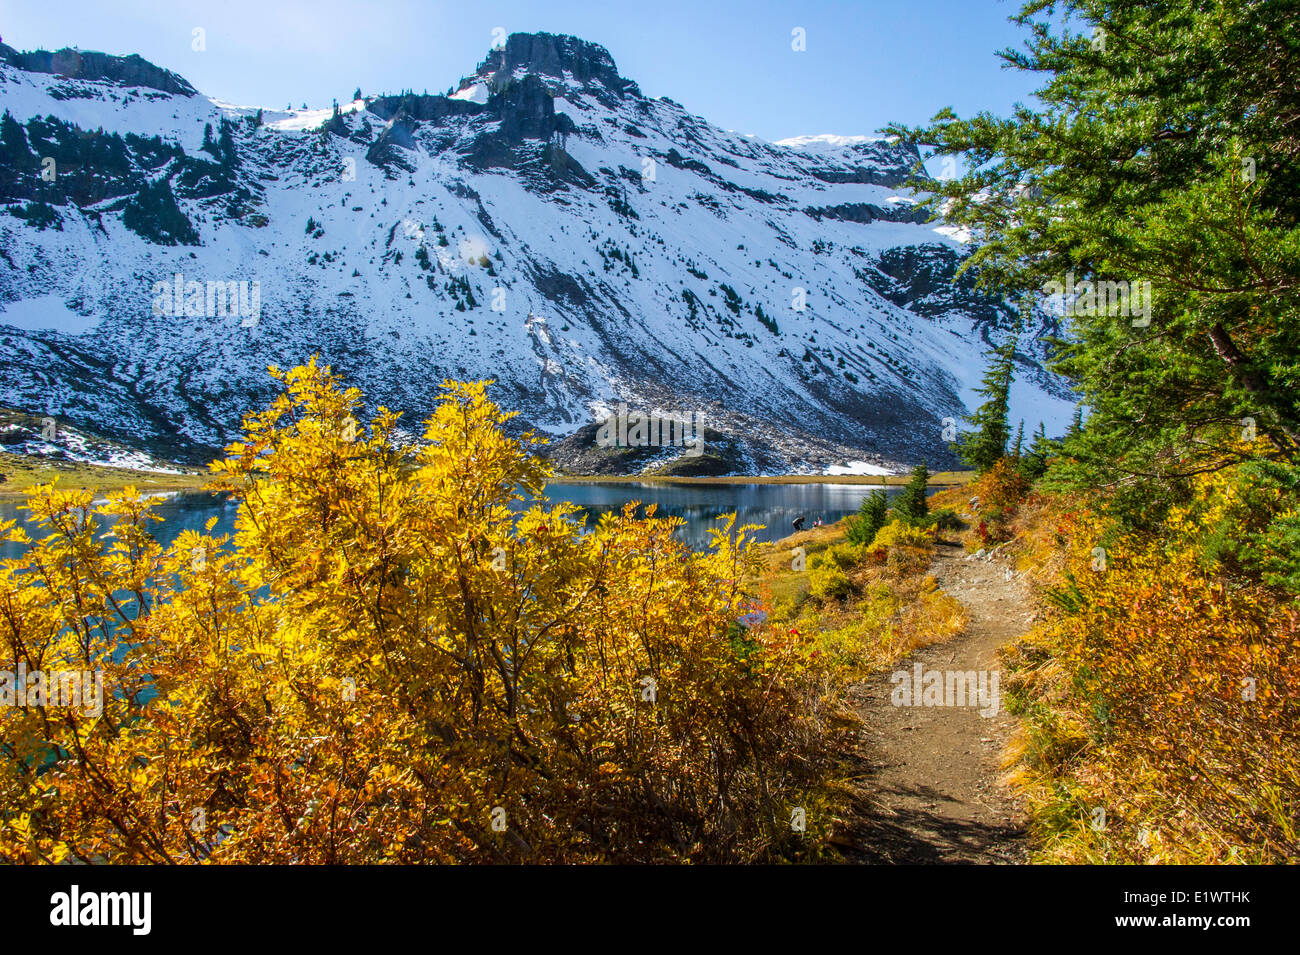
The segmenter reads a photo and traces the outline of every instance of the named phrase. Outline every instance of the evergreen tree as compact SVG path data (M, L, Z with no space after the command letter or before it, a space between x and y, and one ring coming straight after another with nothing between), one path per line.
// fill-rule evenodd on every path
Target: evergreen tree
M1014 20L1031 30L1024 46L1000 53L1010 67L1042 78L1037 106L1004 118L983 114L964 120L946 108L926 128L891 127L905 140L966 161L967 174L950 180L917 179L950 223L972 229L982 240L968 262L984 287L1006 294L1050 291L1087 280L1106 282L1120 308L1077 306L1066 317L1067 339L1058 344L1056 368L1071 378L1089 412L1088 424L1066 441L1053 469L1053 482L1070 486L1113 488L1113 511L1135 525L1156 527L1169 503L1184 496L1192 475L1232 465L1253 452L1236 439L1246 416L1254 420L1266 452L1295 463L1300 457L1300 274L1300 122L1293 77L1300 74L1300 23L1293 3L1226 0L1027 0Z
M233 137L233 123L223 118L220 122L220 128L217 146L217 150L221 164L228 169L236 165L238 157Z
M199 236L192 224L177 204L169 180L163 177L155 183L144 182L137 194L125 204L122 215L122 224L156 245L199 245Z
M1044 424L1040 421L1039 430L1034 434L1032 445L1028 452L1019 459L1018 466L1019 473L1032 482L1041 477L1045 471L1048 457L1052 444L1046 436Z
M1082 407L1076 407L1073 414L1071 424L1067 432L1067 439L1071 440L1076 439L1081 435L1084 429Z
M963 418L974 429L961 435L956 450L962 460L980 472L988 470L1005 455L1009 435L1008 411L1010 386L1013 378L1015 354L1020 326L1018 322L1004 343L993 348L988 356L989 364L977 393L984 396L985 400L974 413Z
M1019 461L1022 455L1022 449L1024 433L1024 421L1021 419L1015 436L1013 440L1011 450L1009 456L1014 460Z
M16 168L27 168L37 165L37 159L29 147L26 134L22 127L6 109L0 119L0 159L4 159L4 164Z
M926 464L922 462L913 469L908 483L892 504L892 514L908 523L915 524L922 522L928 514L928 505L926 494L929 472Z
M211 154L216 158L220 158L217 145L213 137L213 130L210 123L205 123L204 127L203 138L201 149Z
M888 499L884 490L875 490L865 497L860 504L859 512L847 522L846 537L852 543L870 545L880 528L888 521Z

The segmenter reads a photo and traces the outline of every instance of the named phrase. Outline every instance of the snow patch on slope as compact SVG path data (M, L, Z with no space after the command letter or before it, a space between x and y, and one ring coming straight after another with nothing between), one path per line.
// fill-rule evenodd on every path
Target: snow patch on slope
M475 83L451 95L449 99L463 100L482 105L487 103L490 95L489 89L486 83Z
M854 475L881 476L891 475L897 472L889 468L862 461L850 461L845 465L831 465L822 471L823 475L835 476Z
M60 294L50 294L7 303L0 312L0 324L31 331L51 331L68 335L79 335L94 330L99 324L100 318L81 315L69 308Z
M820 134L793 137L777 140L775 145L813 153L838 153L847 147L867 143L888 142L890 137L855 135Z

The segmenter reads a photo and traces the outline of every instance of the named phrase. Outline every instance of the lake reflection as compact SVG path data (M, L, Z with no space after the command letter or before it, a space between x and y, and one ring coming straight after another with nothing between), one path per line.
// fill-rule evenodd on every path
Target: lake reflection
M620 510L626 502L636 500L644 505L656 504L658 517L672 516L683 518L687 524L678 531L678 537L695 550L705 549L710 541L709 529L719 526L717 518L735 510L738 524L763 524L766 528L755 533L754 539L761 541L778 540L792 533L791 522L798 517L805 516L805 528L811 527L818 518L824 523L832 523L857 510L863 498L876 489L870 486L825 484L670 485L648 483L589 483L548 485L547 494L554 500L567 500L587 510L590 520L601 513ZM886 492L893 495L902 488L889 488Z

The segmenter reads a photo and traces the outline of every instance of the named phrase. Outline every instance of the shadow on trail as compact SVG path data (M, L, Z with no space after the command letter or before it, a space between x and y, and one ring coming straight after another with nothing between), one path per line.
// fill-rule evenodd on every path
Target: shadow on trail
M948 797L929 786L879 788L876 792L898 808L888 809L865 798L859 799L853 819L843 826L835 840L845 862L856 864L1015 864L1023 861L1024 829L1014 826L992 825L970 820L955 819L941 811L942 804L954 802ZM871 773L857 779L862 786L871 787ZM931 802L934 808L913 808L915 802Z

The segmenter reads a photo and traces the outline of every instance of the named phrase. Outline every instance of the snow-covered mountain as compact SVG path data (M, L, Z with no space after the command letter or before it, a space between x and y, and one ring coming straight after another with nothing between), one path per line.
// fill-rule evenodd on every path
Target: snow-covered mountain
M683 450L648 449L624 460L597 446L593 424L626 403L633 412L703 415L708 449L690 467L748 473L949 460L941 419L962 415L983 370L982 349L1011 321L1012 309L951 278L965 249L943 224L926 223L902 183L919 157L910 146L863 136L811 136L771 143L717 128L668 98L650 99L619 73L605 48L568 36L516 34L443 95L372 95L324 110L233 107L202 96L182 78L141 59L72 51L21 53L0 44L0 405L77 422L150 451L201 461L233 436L242 415L273 393L266 365L290 366L318 354L377 403L405 411L412 428L434 403L443 378L494 378L496 401L555 439L560 464L587 470L662 462ZM1012 415L1059 432L1072 408L1067 390L1041 368L1048 316L1025 336Z

